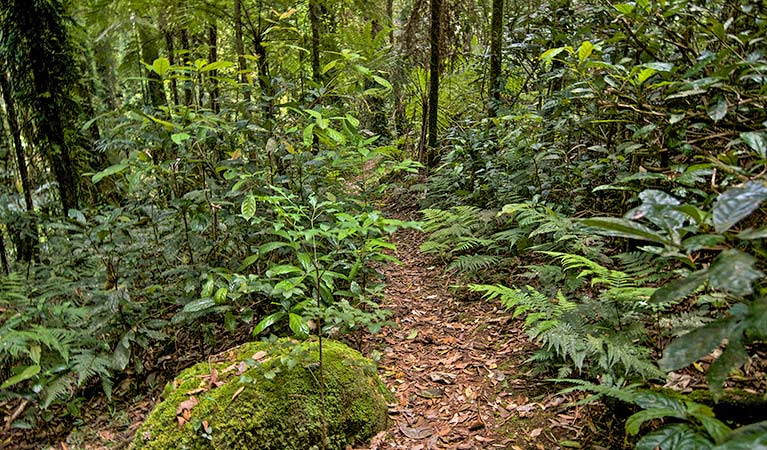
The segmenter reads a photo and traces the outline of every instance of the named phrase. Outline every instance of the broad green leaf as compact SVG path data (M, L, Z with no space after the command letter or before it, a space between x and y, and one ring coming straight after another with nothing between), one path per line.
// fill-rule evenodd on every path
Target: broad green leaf
M764 421L752 424L736 429L726 437L726 439L719 445L711 450L767 450L767 421Z
M708 107L707 112L708 116L713 120L717 122L725 117L728 111L728 104L726 99L722 96L718 95Z
M681 203L676 198L662 191L658 190L649 189L640 193L639 197L643 201L642 205L634 209L626 214L625 218L635 220L641 218L645 218L657 226L670 234L675 232L684 225L687 220L687 215L679 211L675 208Z
M739 239L748 240L762 239L767 238L767 227L763 227L755 230L753 228L749 228L740 232L737 236Z
M623 3L621 4L612 5L617 11L625 15L629 15L633 12L634 8L634 5L630 3Z
M233 66L233 63L228 61L217 61L207 64L200 69L201 72L204 72L216 70L227 68Z
M213 297L216 304L221 304L226 302L229 291L227 287L220 287L216 292Z
M377 83L382 86L387 90L392 90L392 86L390 82L387 80L381 77L376 75L372 75L373 80Z
M83 225L87 225L87 220L84 214L79 210L72 208L68 210L68 217L75 220L79 223Z
M280 321L284 317L286 313L282 311L277 312L267 316L262 319L253 330L253 335L256 336L274 324Z
M745 348L741 338L731 338L721 355L711 364L706 375L709 385L713 392L721 391L723 385L732 370L739 368L744 364L749 361L749 356Z
M732 320L725 318L707 324L679 337L673 341L664 349L663 356L658 362L661 368L667 372L682 368L700 359L709 354L721 344L724 339L729 337L738 324Z
M641 391L634 397L633 402L643 409L663 409L675 411L676 416L680 417L686 413L687 409L683 401L679 399L661 392L649 391Z
M301 273L302 271L301 269L293 265L284 264L286 265L278 265L270 267L266 272L266 276L271 278L277 276L292 273Z
M249 256L244 259L238 270L242 271L250 266L254 263L259 259L259 254L255 254Z
M191 137L189 134L185 133L175 133L171 135L171 140L178 145L182 145L184 141L189 139Z
M757 131L753 132L744 132L740 134L740 138L751 148L758 154L760 158L767 159L767 134L763 131Z
M549 49L544 52L539 58L546 62L550 62L558 55L563 51L567 51L571 53L573 52L573 48L570 46L564 46L566 47L561 47Z
M755 280L760 278L765 275L755 268L756 260L753 256L735 249L729 249L724 251L717 256L709 268L709 280L713 288L725 290L736 295L745 296L750 294L754 291L752 285Z
M0 389L6 389L14 385L29 379L33 377L39 373L41 369L40 365L36 364L34 365L28 366L18 374L9 378L4 382L0 385Z
M727 240L724 236L716 234L699 234L683 240L682 245L683 247L688 253L704 249L712 249L717 246L722 244Z
M289 313L289 326L291 330L299 339L306 339L309 335L309 330L308 323L300 315L293 313Z
M584 219L580 222L589 227L597 229L597 233L605 236L618 237L648 241L666 245L669 241L665 237L645 226L627 219L604 217L600 218Z
M647 421L669 417L680 418L684 418L684 415L673 409L663 408L654 408L650 409L639 411L628 418L625 425L626 432L631 435L635 435L639 433L641 425Z
M130 341L134 334L132 331L130 331L124 335L116 347L112 357L112 367L117 370L120 371L124 370L130 362L131 349L131 345Z
M731 188L718 196L713 206L713 222L717 233L722 233L728 230L739 221L749 215L758 208L763 201L767 198L767 187L761 182L753 181L749 181L740 186Z
M269 242L261 245L258 250L258 255L264 255L272 251L283 247L290 246L290 244L285 242L273 241L274 242Z
M202 311L215 306L216 303L214 299L209 297L198 299L185 305L183 309L183 313L193 313Z
M208 278L201 291L201 298L210 297L212 296L214 287L215 287L213 278Z
M119 164L113 165L97 173L92 176L92 181L94 184L97 183L106 177L120 173L130 166L126 163L121 163Z
M161 77L165 75L171 66L169 59L164 57L162 57L154 60L151 67L154 72Z
M696 416L701 423L708 434L713 438L715 443L723 442L727 436L732 433L732 429L722 422L714 417Z
M244 218L248 220L252 219L255 216L257 208L257 201L255 196L251 194L242 202L241 207L241 213Z
M588 41L584 41L581 45L578 50L578 58L581 63L587 59L592 53L594 49L594 45Z
M673 68L673 64L665 62L649 62L651 63L647 63L643 64L644 67L651 68L660 72L670 72Z
M344 135L336 130L332 128L327 128L325 131L328 136L334 141L338 144L343 145L346 143L346 139Z
M706 270L702 270L693 273L685 277L677 279L667 283L653 293L650 302L653 303L667 303L684 298L691 294L706 281L708 274Z
M713 443L708 438L687 424L672 424L663 427L644 436L635 446L635 450L711 450Z
M658 71L652 68L644 68L637 74L636 81L636 85L640 85L642 84L653 75Z
M302 133L302 138L304 146L309 147L312 145L314 137L314 133L313 132L315 126L314 122L306 127L305 127Z

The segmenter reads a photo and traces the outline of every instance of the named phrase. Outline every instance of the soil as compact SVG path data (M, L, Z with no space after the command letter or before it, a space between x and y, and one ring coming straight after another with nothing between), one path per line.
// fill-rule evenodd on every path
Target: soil
M464 300L457 298L450 286L455 282L445 270L441 262L417 251L425 236L416 230L402 230L395 235L396 256L402 263L382 266L387 285L383 307L392 310L396 326L386 328L377 335L364 337L362 353L379 356L379 373L397 400L390 407L391 427L359 450L407 449L412 450L437 449L562 449L587 448L596 450L622 448L623 428L600 406L575 406L579 395L558 395L559 386L532 374L525 362L536 348L521 330L521 321L514 319L496 303L475 298ZM150 409L158 399L147 396L122 395L118 385L114 403L108 404L101 394L87 404L77 405L80 417L68 431L54 426L38 436L25 435L20 432L0 431L0 448L47 448L42 443L56 443L51 448L66 450L124 449Z

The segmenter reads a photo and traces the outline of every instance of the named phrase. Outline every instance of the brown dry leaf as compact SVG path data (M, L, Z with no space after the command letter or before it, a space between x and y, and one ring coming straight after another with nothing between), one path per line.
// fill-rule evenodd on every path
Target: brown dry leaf
M205 421L202 421L202 425L204 432L209 434L211 430L209 423L206 419Z
M99 437L103 440L106 441L114 441L114 436L112 432L108 430L103 430L98 432Z
M262 360L269 354L265 351L258 351L260 352L256 352L251 358L257 361L262 362Z
M453 374L449 373L441 372L432 372L428 375L433 382L449 385L454 384L457 378L457 376Z
M533 429L529 434L531 438L535 438L539 436L543 431L543 429L541 428L535 428L537 429Z
M242 361L238 364L238 367L237 374L240 375L246 371L248 367L246 362Z
M205 387L201 387L196 389L188 391L189 396L190 395L192 395L200 393L207 392L209 388Z
M433 433L432 429L428 427L415 428L411 428L400 424L399 428L403 435L411 439L424 439L430 437Z
M444 389L438 387L436 388L426 389L419 391L416 395L423 398L432 399L439 398L444 395Z
M180 403L177 408L176 412L178 423L179 430L186 423L188 423L191 417L191 409L199 403L198 399L191 395L188 399Z
M185 410L190 410L199 403L199 401L196 397L192 396L191 395L188 399L180 403L177 408L176 413L177 415L180 414Z

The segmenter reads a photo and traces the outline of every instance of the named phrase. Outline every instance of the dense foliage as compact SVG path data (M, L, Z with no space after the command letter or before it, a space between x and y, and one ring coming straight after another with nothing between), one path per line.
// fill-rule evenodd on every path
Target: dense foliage
M704 373L714 395L723 395L736 370L759 363L755 355L767 339L764 228L767 187L766 6L752 1L647 0L621 3L558 0L522 2L474 1L298 2L234 0L5 1L0 6L0 136L0 399L11 427L43 429L53 418L78 417L81 400L99 386L108 398L120 380L146 380L138 389L155 389L177 366L166 362L182 348L206 356L221 347L267 333L359 337L386 324L387 312L377 307L383 291L376 265L391 262L391 233L417 224L387 218L376 202L388 194L391 205L418 201L428 238L421 250L441 257L467 288L522 318L530 339L541 345L530 365L597 394L615 397L649 411L627 424L630 435L649 419L672 417L688 422L652 430L636 448L682 448L686 441L705 449L747 444L764 423L733 431L701 406L639 390L660 386L691 364ZM747 379L764 394L765 380Z

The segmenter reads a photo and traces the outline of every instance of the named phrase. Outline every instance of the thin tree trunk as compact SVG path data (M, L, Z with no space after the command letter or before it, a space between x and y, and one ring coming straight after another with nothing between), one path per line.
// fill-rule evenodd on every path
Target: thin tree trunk
M182 48L184 51L182 58L185 66L190 65L190 50L191 52L189 37L187 32L185 29L181 29L180 34L180 41ZM184 105L188 107L192 105L193 95L191 79L185 80L183 89L184 91Z
M166 105L165 97L162 82L160 75L151 70L145 69L148 83L147 90L148 97L146 103L156 108ZM151 65L159 57L159 53L155 36L152 35L145 25L139 25L139 35L141 43L141 55L144 63Z
M7 258L6 248L3 235L1 230L0 232L0 261L2 265L4 275L9 275L9 266Z
M164 37L165 42L168 56L168 60L171 66L175 66L176 63L175 58L175 46L173 34L172 30L164 28L162 32ZM179 101L177 81L175 77L170 77L170 84L171 98L174 106L179 106Z
M217 113L219 112L219 102L218 104L219 90L217 76L217 70L213 70L207 73L209 74L210 88L209 92L210 100L210 109ZM217 62L217 45L218 35L217 28L215 23L211 23L208 29L209 47L209 63Z
M112 46L107 37L104 37L96 41L93 49L96 71L100 80L102 95L106 99L108 108L115 111L118 108L117 97L117 83L115 73L115 63Z
M389 26L391 31L389 33L389 40L391 45L394 45L394 27L393 4L393 0L387 0L386 7L386 13L389 20Z
M246 83L246 78L245 74L246 70L246 63L244 55L243 33L242 28L242 21L241 0L234 0L234 24L235 32L234 41L235 51L237 55L239 78L240 83Z
M430 62L429 97L428 120L428 148L426 162L427 167L433 167L436 162L436 157L438 114L440 59L440 22L441 0L431 0L430 5L431 18L430 21Z
M489 117L497 117L501 99L502 83L501 76L502 56L503 20L504 0L493 0L492 7L491 40L490 71L489 75L491 96L490 105L488 113Z
M321 16L320 6L317 0L309 0L309 15L311 26L311 57L312 79L317 84L321 83L320 50L320 14Z
M17 260L25 262L32 261L35 251L37 239L37 227L34 218L34 206L32 196L32 186L27 166L21 139L21 130L19 126L15 103L9 84L5 70L3 69L0 74L0 89L5 107L9 128L9 134L11 135L16 157L26 210L32 221L32 226L30 230L16 230L20 234L17 237Z

